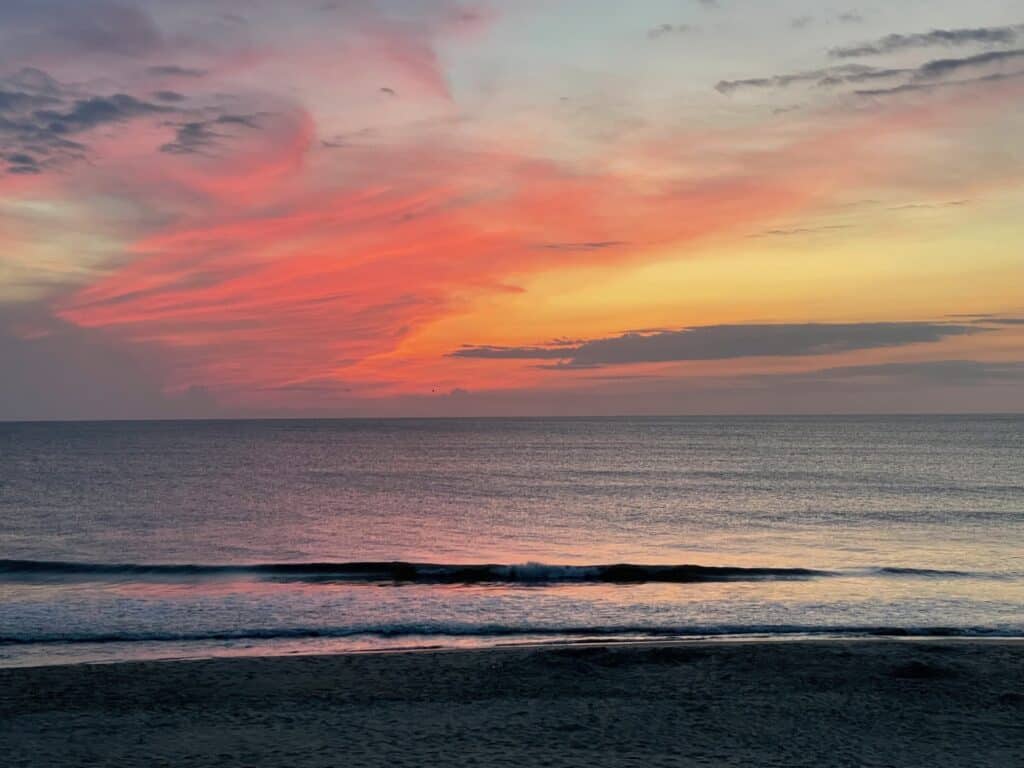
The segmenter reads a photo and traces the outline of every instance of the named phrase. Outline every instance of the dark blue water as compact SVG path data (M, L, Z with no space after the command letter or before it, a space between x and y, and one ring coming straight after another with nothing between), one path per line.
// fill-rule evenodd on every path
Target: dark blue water
M693 418L664 419L296 421L2 424L0 432L0 664L514 642L529 639L768 633L1024 634L1024 417Z

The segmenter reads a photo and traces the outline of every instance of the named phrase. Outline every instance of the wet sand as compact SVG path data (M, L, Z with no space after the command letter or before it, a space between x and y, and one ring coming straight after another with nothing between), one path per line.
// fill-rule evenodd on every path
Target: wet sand
M1024 642L903 640L580 646L416 653L132 663L0 670L0 762L5 766L176 766L650 766L1024 766Z

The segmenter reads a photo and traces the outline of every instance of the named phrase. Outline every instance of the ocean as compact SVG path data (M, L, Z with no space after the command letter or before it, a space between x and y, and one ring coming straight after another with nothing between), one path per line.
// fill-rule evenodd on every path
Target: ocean
M286 420L0 424L0 666L236 655L259 655L669 637L937 636L1024 636L1024 416L908 416L904 417L734 417L565 419Z

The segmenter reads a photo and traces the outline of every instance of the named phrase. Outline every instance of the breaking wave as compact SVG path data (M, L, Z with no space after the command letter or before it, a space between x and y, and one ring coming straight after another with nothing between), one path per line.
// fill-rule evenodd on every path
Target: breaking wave
M233 577L279 580L368 583L455 584L503 583L508 584L610 583L618 584L796 580L841 576L929 577L946 578L984 576L970 572L896 567L882 567L844 571L789 567L708 566L693 564L641 564L623 563L588 565L512 564L453 564L398 561L370 561L244 564L240 565L101 563L0 559L0 581L17 581L41 579L75 581L114 580L160 581L182 579L198 580Z

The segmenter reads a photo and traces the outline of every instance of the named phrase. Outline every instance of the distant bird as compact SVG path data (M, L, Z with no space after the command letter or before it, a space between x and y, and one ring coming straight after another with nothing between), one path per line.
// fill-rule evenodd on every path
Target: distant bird
M389 87L381 87L379 90L380 92L389 96L394 97L398 95L395 90Z

